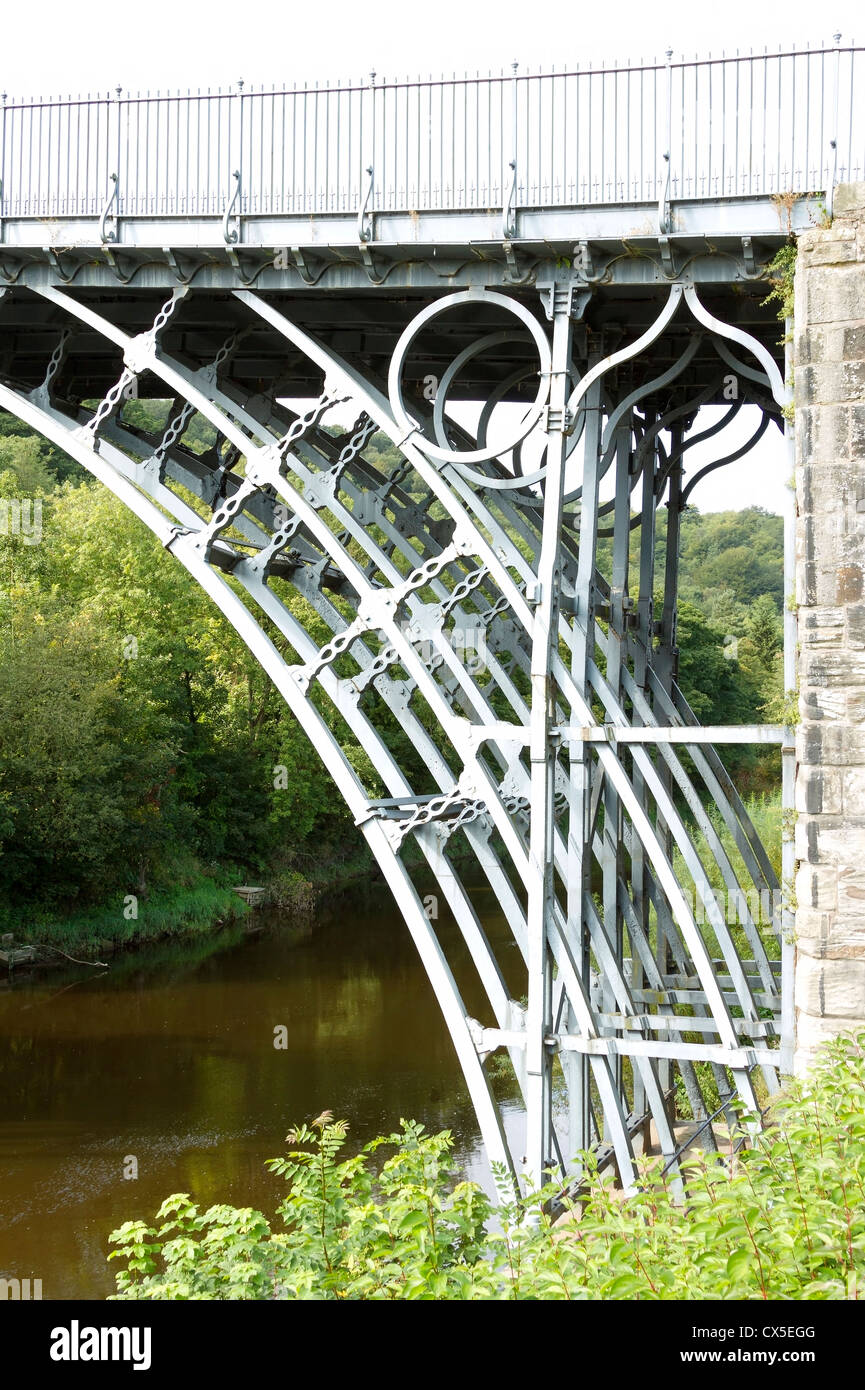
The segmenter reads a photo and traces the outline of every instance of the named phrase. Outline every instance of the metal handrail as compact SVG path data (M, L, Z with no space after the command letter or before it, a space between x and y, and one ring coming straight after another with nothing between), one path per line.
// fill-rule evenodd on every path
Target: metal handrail
M832 183L865 177L865 48L836 38L832 46L730 54L612 66L578 66L562 70L507 70L485 74L282 87L267 85L175 93L93 94L76 99L3 101L1 219L100 217L110 173L117 173L118 196L112 212L124 222L137 217L187 216L224 218L233 170L242 170L242 190L232 215L347 214L393 212L493 210L518 237L521 209L654 203L669 231L676 201L823 192L830 205ZM376 178L367 198L365 170L372 164Z
M670 66L674 68L697 68L733 62L758 62L763 60L807 56L816 57L861 52L863 45L834 45L821 48L781 49L770 51L715 55L692 59L671 59ZM519 82L548 77L562 78L664 71L668 62L659 60L651 63L629 63L621 66L589 65L583 68L545 69L516 75ZM498 82L510 79L503 69L500 73L464 75L394 80L381 79L377 86L394 90L421 87L460 86ZM368 83L363 81L341 83L338 79L334 85L307 87L263 86L254 94L258 96L313 96L337 92L359 92L368 89ZM123 100L133 103L172 102L189 98L214 99L229 94L232 88L210 91L192 90L161 93L131 93ZM111 100L110 93L103 96L79 95L75 97L58 98L34 96L7 103L7 110L45 106L73 106L90 101L95 102Z

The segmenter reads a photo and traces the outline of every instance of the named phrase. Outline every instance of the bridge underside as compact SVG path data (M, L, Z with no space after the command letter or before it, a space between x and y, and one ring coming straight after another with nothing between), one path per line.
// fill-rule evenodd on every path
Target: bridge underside
M325 272L296 248L280 269L218 254L203 269L176 252L56 251L3 256L7 283L0 305L0 404L64 448L127 503L210 594L259 659L326 763L395 894L445 1014L491 1159L537 1176L547 1164L573 1174L577 1151L594 1146L633 1185L635 1138L652 1119L665 1160L676 1163L671 1097L678 1074L696 1120L709 1118L708 1089L756 1111L755 1082L774 1091L787 1037L787 922L776 873L714 744L785 739L782 729L702 730L677 685L676 597L679 518L688 498L682 470L700 406L723 404L727 424L745 404L759 407L759 430L783 428L784 382L763 268L780 237L761 245L656 239L636 252L620 240L568 256L508 248L432 262L355 253ZM485 1006L471 1018L430 910L429 874L466 943ZM505 1054L525 1106L525 1136L506 1133L488 1058ZM165 401L163 426L152 435L133 424L132 395ZM491 889L505 918L511 951L492 941L483 917ZM665 562L656 566L656 517L664 506ZM719 464L730 451L721 429L711 431ZM718 904L718 889L737 903L735 921ZM772 904L767 927L756 904Z

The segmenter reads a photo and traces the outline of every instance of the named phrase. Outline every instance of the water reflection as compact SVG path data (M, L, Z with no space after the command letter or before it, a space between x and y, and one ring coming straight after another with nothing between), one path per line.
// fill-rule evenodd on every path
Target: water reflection
M282 1185L264 1170L263 1161L279 1152L289 1124L328 1109L349 1120L356 1145L395 1126L401 1115L454 1131L459 1157L474 1178L485 1179L476 1123L449 1038L414 948L385 887L363 902L350 893L304 932L257 913L258 934L238 930L214 940L167 944L114 959L105 973L77 969L0 984L0 1276L42 1278L44 1298L101 1298L113 1290L113 1275L105 1260L108 1232L124 1219L152 1216L158 1203L172 1191L189 1191L201 1203L222 1200L274 1211ZM470 1008L485 1015L476 979L458 958L457 973ZM504 930L491 904L484 923L492 938ZM123 1180L124 1160L138 1159L138 1181ZM455 928L445 921L438 927L451 955ZM284 1027L285 1048L274 1048L275 1029Z

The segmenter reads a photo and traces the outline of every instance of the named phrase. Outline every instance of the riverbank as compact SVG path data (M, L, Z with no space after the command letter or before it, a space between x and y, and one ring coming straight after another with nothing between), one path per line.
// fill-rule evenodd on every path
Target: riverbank
M16 942L43 948L48 958L59 952L89 958L170 937L189 937L206 934L237 921L249 912L247 905L232 889L231 885L200 872L182 882L154 889L145 898L118 893L101 905L65 913L45 909L4 915L3 930L13 933Z
M248 917L253 910L233 889L249 879L248 871L227 865L214 872L188 862L172 883L155 886L144 897L117 892L102 904L65 912L43 908L17 910L8 906L0 912L0 934L12 934L16 946L32 945L38 948L37 964L60 960L66 954L89 960L173 937L182 940L216 934ZM301 866L283 862L252 878L265 888L261 906L278 910L285 921L296 926L310 920L318 907L360 883L381 882L381 877L364 844L351 846L349 852L334 851L315 860L305 855Z

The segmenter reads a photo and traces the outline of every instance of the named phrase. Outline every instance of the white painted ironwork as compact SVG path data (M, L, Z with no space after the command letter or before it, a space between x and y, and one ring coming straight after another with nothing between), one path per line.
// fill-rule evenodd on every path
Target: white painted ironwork
M573 1174L581 1148L608 1145L625 1187L635 1184L634 1135L651 1117L667 1163L676 1163L669 1099L678 1068L696 1118L706 1116L704 1061L724 1097L737 1096L756 1121L755 1067L771 1092L777 1084L781 978L790 981L781 935L780 885L714 745L735 742L781 744L788 762L789 732L777 726L700 729L676 684L675 562L685 424L714 386L688 387L686 404L662 405L663 393L693 368L697 342L732 340L760 366L743 365L741 382L773 420L786 397L779 369L759 340L707 313L692 283L676 280L665 290L653 323L610 352L588 347L579 330L589 296L573 277L563 276L521 297L473 288L444 294L393 333L388 396L367 369L297 322L290 296L279 303L237 287L224 314L228 335L211 364L168 351L169 336L201 300L198 290L176 288L145 332L129 333L98 303L47 283L31 286L58 330L33 391L11 379L0 387L0 404L69 452L131 507L206 590L255 654L318 751L396 895L447 1021L490 1157L536 1178L548 1164ZM405 402L401 373L420 330L447 310L514 313L525 356L503 379L515 386L538 371L536 396L505 451L486 439L491 411L508 391L493 383L475 433L428 400ZM251 395L232 374L240 339L253 330L322 378L321 394L299 411L288 405L283 377ZM487 1000L483 1019L470 1016L403 850L414 841L461 933ZM448 850L453 836L462 836L481 878L493 890L521 960L526 999L514 998L467 875ZM114 383L92 410L64 395L64 365L73 331L88 332L113 359ZM509 1141L484 1063L499 1046L507 1050L526 1113L526 1144ZM146 376L174 403L156 445L123 418L126 387ZM664 371L649 370L638 388L629 374L685 313L700 328ZM598 570L599 483L614 468L612 579ZM653 617L655 521L666 497L669 552L662 617ZM213 426L229 452L202 457L184 446L183 432L194 411ZM383 711L422 758L427 784L415 786L376 711ZM365 786L333 729L344 728L367 751L385 792ZM399 450L399 466L390 475L364 455L377 430ZM323 645L307 631L287 597L287 582L332 634ZM544 463L512 487L519 440L539 445ZM351 405L352 429L335 437L325 426L334 405ZM483 660L473 665L453 636L474 627ZM478 353L459 345L444 393ZM281 656L266 630L277 630L297 656L290 664ZM555 1066L564 1078L567 1114L557 1112ZM631 557L640 559L636 602L629 595ZM735 906L734 923L716 897L716 882ZM501 335L483 330L477 342L501 348ZM641 483L640 511L630 499Z

